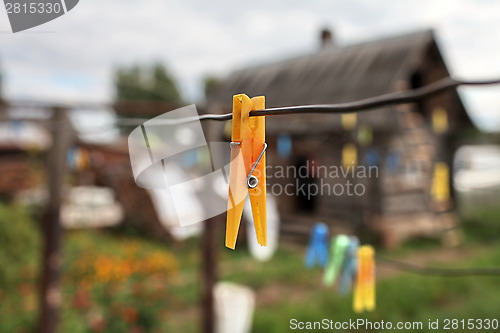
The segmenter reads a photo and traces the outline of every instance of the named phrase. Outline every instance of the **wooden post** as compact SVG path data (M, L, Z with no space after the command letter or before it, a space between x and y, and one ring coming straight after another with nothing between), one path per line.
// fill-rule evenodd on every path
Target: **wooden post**
M204 222L204 228L202 236L202 254L201 258L202 262L201 264L202 270L202 322L201 320L202 327L201 332L206 333L215 333L215 306L213 290L217 279L216 273L217 269L216 264L217 260L216 255L216 246L215 242L217 217L213 217Z
M40 313L38 331L40 333L52 333L56 332L59 318L59 310L61 302L60 282L59 284L61 258L60 249L62 229L60 221L60 213L62 193L66 171L66 157L72 137L72 132L67 115L67 110L58 107L53 110L54 112L50 126L52 131L52 145L48 153L47 168L46 172L48 191L48 201L45 213L42 218L42 234L44 245L42 257L40 300Z

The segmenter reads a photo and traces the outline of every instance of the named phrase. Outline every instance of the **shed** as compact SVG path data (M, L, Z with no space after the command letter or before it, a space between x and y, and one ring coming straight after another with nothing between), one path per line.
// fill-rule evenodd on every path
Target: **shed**
M277 193L284 231L298 235L307 233L312 222L325 221L338 231L353 232L369 231L388 246L397 245L407 237L419 235L447 235L455 235L444 231L455 230L457 220L454 213L453 190L451 181L453 154L460 144L463 130L473 126L457 92L453 90L427 98L418 103L386 107L350 115L307 114L267 117L268 165L269 192L293 182L295 191L292 195ZM216 113L230 112L232 95L242 93L252 96L262 95L266 96L266 107L349 102L397 91L418 88L450 75L431 29L408 34L343 46L329 45L311 54L235 71L220 83L208 100L208 111ZM324 170L343 170L342 154L354 160L353 168L376 166L376 175L361 178L359 173L336 176ZM349 195L331 190L334 186L346 186L347 181L364 189L362 194ZM302 184L315 184L318 189L331 188L329 192L312 195L297 192ZM288 173L277 178L277 169L294 170L302 166L308 170L306 175ZM442 195L436 195L436 186L441 189Z

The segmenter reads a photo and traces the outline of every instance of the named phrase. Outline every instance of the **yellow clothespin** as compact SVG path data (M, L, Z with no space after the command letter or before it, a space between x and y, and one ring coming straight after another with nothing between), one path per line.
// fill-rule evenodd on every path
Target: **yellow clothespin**
M265 116L249 117L250 110L265 109L265 96L251 98L243 94L233 96L233 109L231 147L231 155L229 183L229 196L226 226L226 246L231 249L235 248L244 205L247 194L249 194L256 233L258 243L263 246L267 246L266 217L266 194L265 151L267 147L265 140Z
M350 167L356 167L358 162L358 159L356 145L352 143L346 143L342 148L342 154L341 158L342 162L342 167L346 169Z
M441 107L437 107L433 109L432 114L432 125L434 132L438 134L442 134L446 132L448 129L448 117L446 109L445 109Z
M342 127L346 130L351 130L355 128L357 123L357 114L355 113L348 113L344 114L341 114L341 121Z
M375 308L375 273L374 250L372 246L368 245L360 246L357 254L358 258L358 268L354 293L353 304L353 308L356 313L359 313L365 311L373 311Z
M450 194L449 171L447 164L443 162L437 162L434 167L434 172L432 185L431 192L433 198L435 202L444 202L450 199Z

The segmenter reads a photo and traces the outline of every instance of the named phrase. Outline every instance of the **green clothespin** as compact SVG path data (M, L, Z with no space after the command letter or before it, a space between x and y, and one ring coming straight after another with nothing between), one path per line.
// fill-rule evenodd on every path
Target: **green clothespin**
M350 241L349 237L346 235L339 235L333 238L332 237L330 248L331 249L330 260L328 264L324 273L323 280L324 284L328 286L333 285L342 268L345 253Z

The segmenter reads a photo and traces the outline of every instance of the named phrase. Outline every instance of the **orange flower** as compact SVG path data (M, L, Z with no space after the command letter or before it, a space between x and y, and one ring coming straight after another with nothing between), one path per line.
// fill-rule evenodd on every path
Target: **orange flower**
M129 323L133 323L137 320L138 316L138 311L136 308L132 307L127 307L123 309L122 314L125 321L125 322Z
M166 275L174 275L178 270L178 263L175 257L171 253L158 250L143 254L139 252L139 244L136 242L127 242L124 247L124 251L122 255L99 254L94 256L84 255L76 261L76 277L88 284L103 282L103 283L124 281L133 275L146 276L152 276L157 274Z

